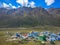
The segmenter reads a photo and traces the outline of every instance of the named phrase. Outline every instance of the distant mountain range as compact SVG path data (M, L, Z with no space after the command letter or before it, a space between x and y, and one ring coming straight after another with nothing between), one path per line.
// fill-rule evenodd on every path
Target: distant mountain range
M43 25L47 25L60 26L60 8L55 8L45 9L41 7L32 8L28 7L30 8L26 7L19 7L21 8L14 9L0 8L0 27L23 27L34 26Z
M2 15L2 14L5 15L6 14L6 15L15 15L15 14L19 14L20 15L21 14L21 15L24 15L23 13L26 12L29 16L30 14L27 13L35 12L34 13L40 13L39 16L42 13L50 15L48 14L57 15L57 14L60 14L60 8L50 8L50 9L45 9L41 7L32 8L30 7L30 8L29 7L21 7L16 9L7 9L7 8L0 8L0 15ZM42 12L40 13L40 12Z

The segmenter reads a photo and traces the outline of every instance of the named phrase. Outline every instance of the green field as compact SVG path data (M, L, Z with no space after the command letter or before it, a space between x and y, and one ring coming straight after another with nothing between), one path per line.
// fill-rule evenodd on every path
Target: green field
M26 43L22 44L17 41L8 41L7 43L6 39L9 37L6 35L7 30L8 31L12 33L21 32L26 32L24 33L28 32L33 31L31 30L40 32L43 31L49 31L57 33L60 32L60 27L41 27L39 28L30 28L26 29L14 28L0 28L0 45L41 45L40 42L36 42L32 41L32 40ZM60 45L60 41L56 41L56 44L54 45ZM45 45L50 45L48 43Z

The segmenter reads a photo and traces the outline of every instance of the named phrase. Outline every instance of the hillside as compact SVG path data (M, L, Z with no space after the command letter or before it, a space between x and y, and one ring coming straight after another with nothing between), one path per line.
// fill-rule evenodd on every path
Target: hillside
M60 26L60 9L54 9L56 8L52 9L52 8L47 10L41 7L31 8L26 7L22 7L17 9L12 9L0 8L0 28L3 27L32 27L40 25L47 25Z

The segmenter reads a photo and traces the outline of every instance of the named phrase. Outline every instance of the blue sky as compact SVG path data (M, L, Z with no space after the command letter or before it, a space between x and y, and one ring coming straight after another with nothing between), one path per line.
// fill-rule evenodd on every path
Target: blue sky
M0 7L4 7L7 8L5 7L16 8L25 6L28 7L33 7L31 8L42 6L40 7L47 8L51 8L49 7L56 8L60 8L60 0L0 0Z

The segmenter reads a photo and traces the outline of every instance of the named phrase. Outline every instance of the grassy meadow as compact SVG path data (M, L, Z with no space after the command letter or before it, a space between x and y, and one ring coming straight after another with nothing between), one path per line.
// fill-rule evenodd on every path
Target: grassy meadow
M0 45L41 45L40 42L36 42L32 41L32 40L24 44L22 44L17 41L6 41L6 40L8 37L6 34L7 31L11 32L12 34L18 32L25 32L26 33L32 31L39 31L37 32L45 31L49 31L57 33L60 32L60 27L56 27L50 26L51 27L46 26L46 27L34 28L21 29L19 28L0 28ZM60 41L56 41L56 44L54 45L60 45ZM50 45L48 43L45 45Z

